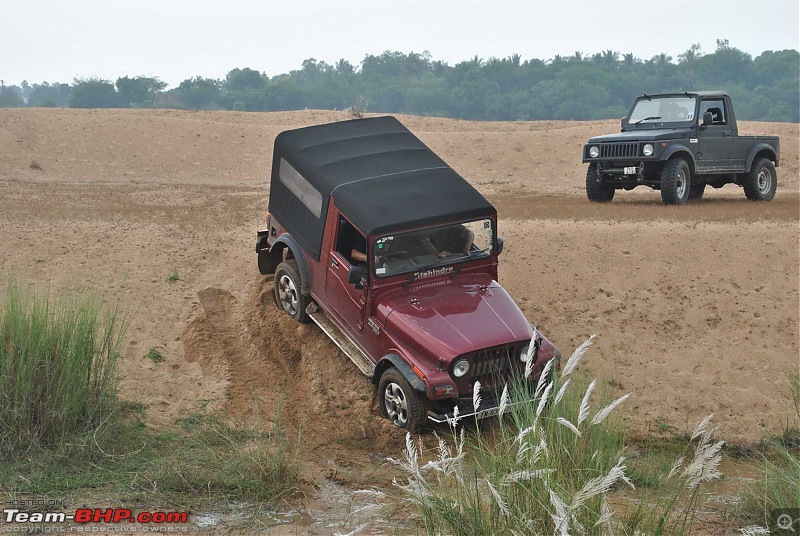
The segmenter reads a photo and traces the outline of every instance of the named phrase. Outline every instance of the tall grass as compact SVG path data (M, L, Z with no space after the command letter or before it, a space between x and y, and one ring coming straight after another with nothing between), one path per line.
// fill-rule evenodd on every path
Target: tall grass
M495 424L468 436L456 415L450 423L452 436L449 441L436 436L436 446L428 452L408 434L404 458L392 461L402 467L408 478L394 483L418 508L424 530L429 534L486 535L501 534L686 534L690 529L694 516L693 501L702 482L716 477L722 443L713 439L714 430L708 417L695 430L696 447L694 455L677 460L672 470L661 479L654 505L649 502L655 497L629 500L620 516L615 516L609 499L613 490L633 490L633 484L627 475L623 431L611 414L629 395L609 401L595 395L596 382L584 384L570 376L592 342L593 337L578 348L559 373L547 367L534 387L526 378L516 378L507 388L501 400L501 417ZM681 519L674 518L679 506L685 506L688 495L691 507ZM517 405L507 404L509 400L527 400Z
M789 387L795 413L794 418L786 421L782 435L774 438L769 442L767 450L753 463L757 470L756 477L748 486L740 513L741 518L746 522L765 527L769 527L776 510L782 509L800 511L800 374L791 371L788 378Z
M114 310L103 314L97 300L72 296L55 298L44 292L25 291L12 281L0 306L0 457L14 457L33 447L47 447L59 444L75 434L80 434L97 427L108 415L116 398L116 382L115 371L127 322Z

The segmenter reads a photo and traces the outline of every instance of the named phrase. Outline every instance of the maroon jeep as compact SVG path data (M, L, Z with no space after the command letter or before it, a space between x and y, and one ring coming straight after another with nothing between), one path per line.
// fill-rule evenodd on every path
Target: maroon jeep
M444 422L457 408L461 416L485 417L497 413L498 394L513 372L525 369L525 360L534 359L532 378L537 376L546 362L559 354L555 347L535 330L497 280L497 261L504 242L497 235L497 210L473 187L392 116L332 123L282 132L275 141L266 229L257 232L256 249L260 274L274 274L276 304L298 322L313 320L376 385L382 413L398 426L414 431L428 421ZM478 409L473 408L472 396L475 383L480 381L482 402Z

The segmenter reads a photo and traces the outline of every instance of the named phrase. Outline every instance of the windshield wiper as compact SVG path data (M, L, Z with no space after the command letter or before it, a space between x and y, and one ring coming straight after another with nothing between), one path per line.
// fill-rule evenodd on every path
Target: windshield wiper
M409 285L424 271L437 266L443 262L447 260L447 257L439 259L435 261L422 266L416 271L412 275L403 285L405 287Z
M489 248L483 248L485 249L471 251L467 255L467 259L474 258L472 257L477 257L488 251ZM450 274L449 277L452 278L456 276L461 270L465 265L465 263L460 263L453 273Z
M633 125L637 125L641 123L642 122L650 120L662 119L662 117L660 116L648 116L634 123L633 124Z

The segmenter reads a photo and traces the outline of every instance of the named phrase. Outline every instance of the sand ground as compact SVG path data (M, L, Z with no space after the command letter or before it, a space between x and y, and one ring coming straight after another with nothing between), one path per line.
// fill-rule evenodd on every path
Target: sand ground
M147 423L157 428L196 411L221 411L242 419L268 424L280 407L289 426L304 423L304 443L312 450L326 446L316 465L322 474L331 460L344 468L357 457L348 452L397 452L403 437L376 414L369 382L312 326L297 326L277 312L270 296L271 282L258 275L253 245L267 205L269 171L274 135L288 128L350 118L345 112L310 111L278 113L30 109L0 111L0 271L25 284L45 283L96 292L111 304L118 304L131 317L121 395L147 405ZM485 123L432 118L399 117L411 129L497 205L505 246L499 279L533 322L567 353L593 332L600 337L583 368L617 393L633 393L621 412L633 437L688 430L707 413L716 413L722 439L752 445L779 428L791 414L786 373L800 366L798 337L800 208L797 124L743 123L743 133L781 135L782 149L778 194L772 203L750 203L736 185L709 191L704 199L683 207L662 207L658 192L641 189L619 193L611 205L594 205L585 200L581 146L589 136L616 131L618 121ZM150 347L158 348L167 360L157 364L144 357Z

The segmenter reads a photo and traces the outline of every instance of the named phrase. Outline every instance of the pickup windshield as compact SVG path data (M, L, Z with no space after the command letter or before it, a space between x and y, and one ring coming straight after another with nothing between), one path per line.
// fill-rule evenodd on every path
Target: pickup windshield
M384 236L375 239L373 246L375 276L386 277L406 273L412 273L423 270L434 270L442 266L449 266L488 256L492 250L494 242L493 220L487 218L478 220L432 227L416 231Z
M696 97L672 96L667 97L658 97L642 98L637 102L628 119L629 124L634 124L658 122L680 122L693 120L696 107Z

